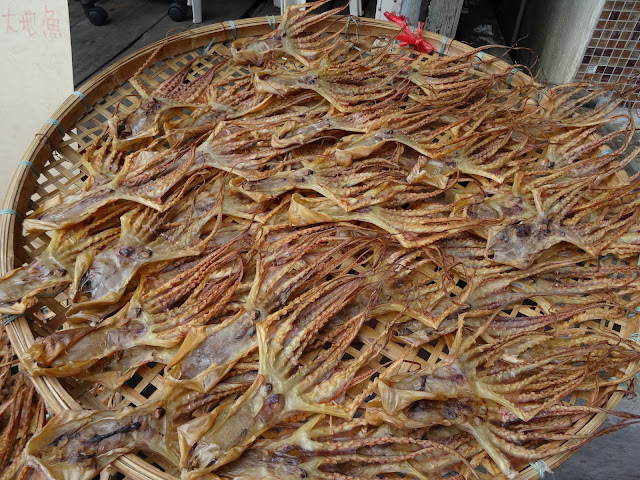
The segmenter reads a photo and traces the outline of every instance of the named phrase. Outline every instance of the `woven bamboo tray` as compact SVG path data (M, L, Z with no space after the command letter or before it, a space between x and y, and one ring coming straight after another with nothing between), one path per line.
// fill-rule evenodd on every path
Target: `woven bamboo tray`
M67 99L37 134L17 169L4 202L4 212L13 211L19 215L0 214L0 268L2 274L31 260L45 249L48 242L47 234L23 234L19 219L31 213L46 200L57 194L68 195L78 190L86 178L80 163L81 152L101 134L103 124L118 107L121 112L130 112L135 103L135 91L127 81L158 47L157 62L144 71L140 79L152 89L190 60L201 55L206 47L211 52L228 53L227 43L235 38L252 37L268 33L274 24L272 17L225 22L178 34L140 50L98 74ZM141 405L161 387L163 364L142 366L131 380L116 391L66 379L38 377L32 379L52 414L69 409L119 408L129 405ZM54 297L42 298L28 312L32 320L20 317L8 324L7 329L16 352L21 356L37 337L67 326L65 314L68 295L63 291ZM132 479L174 479L180 474L158 456L141 454L123 456L113 466ZM397 35L397 26L390 22L361 18L355 22L343 16L315 26L320 29L330 24L329 31L343 31L347 34L389 39ZM513 85L536 83L533 79L510 65L489 55L483 55L477 67L490 74L512 70L508 81ZM456 55L471 51L470 47L434 33L424 32L423 36L434 46L436 55ZM433 363L446 355L445 344L441 339L435 346L428 345L411 360L420 364ZM599 326L627 337L638 330L638 315L623 324L606 323ZM599 414L574 426L572 432L589 433L598 429L607 417ZM549 306L542 301L536 305L522 305L512 310L511 315L537 316ZM489 461L483 460L477 474L484 479L497 478L498 472ZM538 478L537 467L529 466L520 473L519 480ZM625 393L618 389L611 396L606 408L614 408ZM570 453L545 461L552 469L568 458ZM404 348L391 342L385 355L400 355ZM210 64L204 58L194 66L195 72L206 70ZM228 65L221 75L231 75L242 67ZM575 396L568 401L575 404L582 400ZM533 100L544 105L544 96ZM364 335L376 335L371 328ZM358 355L358 351L352 348L351 355Z

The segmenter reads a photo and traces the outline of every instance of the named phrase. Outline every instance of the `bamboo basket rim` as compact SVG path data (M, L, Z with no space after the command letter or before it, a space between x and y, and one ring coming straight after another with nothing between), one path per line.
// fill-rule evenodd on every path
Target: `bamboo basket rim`
M270 32L273 20L267 17L261 17L222 22L179 33L138 50L103 70L81 85L76 91L83 96L71 94L52 115L64 131L71 128L86 111L86 105L93 106L115 88L125 83L144 63L157 48L157 61L195 49L242 38L261 35ZM36 185L37 178L29 163L41 172L53 149L52 145L60 142L63 138L56 123L45 123L36 134L17 167L4 199L3 208L21 213L25 211L30 196ZM389 21L366 18L336 15L314 26L316 30L327 27L329 32L345 31L345 35L356 33L363 36L376 36L381 32L391 38L399 32L397 25ZM83 408L63 387L56 377L30 377L36 388L44 399L48 410L55 414L65 410ZM4 275L14 268L14 251L22 235L18 216L0 214L0 274ZM125 475L140 480L177 480L174 476L167 474L132 453L118 458L112 465ZM479 66L488 73L499 73L511 68L509 82L513 85L532 85L543 88L541 84L518 68L487 53L478 58ZM25 352L34 341L34 336L25 317L21 316L5 326L13 347L21 360ZM433 45L435 53L443 55L468 53L476 49L451 38L436 33L423 31L421 36ZM579 427L579 433L590 433L598 429L608 417L605 413L595 415ZM540 477L534 465L529 465L518 474L517 480L529 480ZM573 455L574 451L554 456L545 463L553 469ZM636 315L626 325L622 335L626 337L639 329L640 321ZM616 390L605 405L607 409L615 408L625 393ZM544 90L540 91L537 103L545 105ZM280 23L282 16L275 16L276 25ZM355 24L350 32L350 23Z

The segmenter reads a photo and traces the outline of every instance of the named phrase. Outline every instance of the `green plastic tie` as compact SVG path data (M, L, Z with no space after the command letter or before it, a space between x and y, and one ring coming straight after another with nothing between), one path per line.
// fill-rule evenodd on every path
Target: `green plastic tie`
M544 478L546 473L553 473L549 466L541 460L539 460L535 462L530 462L530 466L534 469L539 476L540 478Z
M271 15L267 15L267 18L271 31L273 31L277 28L277 24L275 16Z
M24 165L28 167L39 177L40 175L40 173L36 168L32 162L28 161L22 161L17 164L19 165Z
M539 105L543 97L547 91L547 89L546 87L536 93L536 101L538 105Z
M5 327L10 323L16 319L24 315L25 314L20 314L8 315L4 314L6 315L2 315L2 322L4 327Z
M3 209L1 210L0 211L0 215L11 215L15 216L20 223L24 222L20 214L14 209Z
M214 43L216 39L216 37L214 36L209 43L205 49L204 52L205 56Z
M85 106L86 111L89 112L91 108L87 100L85 95L82 92L78 91L74 91L73 94L74 95L82 99L83 102Z
M485 52L483 51L476 53L476 56L480 61L477 62L473 64L473 65L476 70L480 68L479 67L481 63L482 58L485 54Z
M447 36L445 36L442 42L440 50L440 55L445 55L446 45L447 47L447 42L449 41L449 37Z
M357 21L354 17L350 16L349 16L346 23L345 28L345 40L348 36L348 32L351 21L355 24L356 28L356 34L359 38L359 26Z
M45 120L47 121L45 122L56 126L58 130L62 137L64 137L66 133L65 132L61 124L58 120L49 118L51 119L49 119Z
M516 67L512 69L510 74L507 80L507 84L511 87L511 83L515 74L519 72L521 70L517 67Z

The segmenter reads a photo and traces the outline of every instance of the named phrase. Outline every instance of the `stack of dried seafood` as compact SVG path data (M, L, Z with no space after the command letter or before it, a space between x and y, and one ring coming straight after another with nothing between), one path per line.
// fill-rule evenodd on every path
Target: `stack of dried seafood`
M25 458L23 451L27 442L37 430L42 429L46 418L44 403L29 380L18 370L18 361L12 348L5 330L0 326L0 473L0 480L24 480L37 478L33 469L26 465Z
M319 3L289 9L277 29L264 37L238 41L207 56L208 71L196 70L196 59L151 91L136 76L130 81L143 98L132 112L111 117L100 139L82 157L89 178L83 190L37 209L23 224L28 231L51 231L51 245L33 263L7 274L0 283L0 312L20 314L35 303L37 295L69 287L68 327L37 339L22 360L31 375L63 376L117 390L144 364L164 364L163 386L142 405L115 410L65 412L56 416L26 445L27 460L52 479L89 479L122 454L146 449L161 456L185 478L359 479L376 477L434 479L455 474L468 479L485 475L514 477L527 463L571 452L601 433L580 430L595 414L610 413L606 405L621 383L629 384L639 369L640 345L624 338L640 303L640 175L628 178L622 171L638 152L623 156L627 142L612 152L603 149L614 137L630 138L632 127L604 136L597 135L623 96L612 87L564 85L541 92L536 84L512 84L510 71L498 73L494 58L481 63L477 50L457 56L419 55L390 41L374 41L329 32L326 21L335 11L312 16ZM616 413L622 420L611 431L636 420L632 414ZM596 108L583 107L602 94L613 94Z

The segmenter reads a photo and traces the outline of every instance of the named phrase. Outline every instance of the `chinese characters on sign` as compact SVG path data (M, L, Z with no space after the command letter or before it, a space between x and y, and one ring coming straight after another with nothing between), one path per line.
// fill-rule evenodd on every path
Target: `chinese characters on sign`
M37 36L41 36L45 38L54 40L58 39L62 39L62 33L60 27L60 20L55 11L51 10L46 6L40 10L33 10L29 8L20 11L16 11L9 8L4 11L0 14L1 23L0 26L0 34L22 35L29 38L33 38Z

